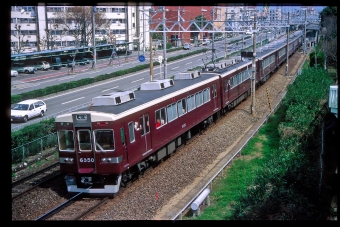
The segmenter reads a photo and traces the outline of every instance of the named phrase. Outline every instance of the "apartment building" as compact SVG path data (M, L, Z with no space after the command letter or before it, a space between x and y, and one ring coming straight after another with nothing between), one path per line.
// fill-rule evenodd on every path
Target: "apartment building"
M12 53L19 53L68 48L78 46L92 46L94 39L96 45L108 43L128 43L127 50L138 50L142 51L149 50L150 42L150 29L159 30L160 37L163 36L161 25L164 19L167 30L165 35L167 42L171 42L174 46L180 46L187 42L192 42L193 39L202 40L205 38L212 38L212 32L207 31L201 32L190 23L194 20L198 27L204 26L204 21L208 21L213 22L215 28L219 28L214 31L225 37L224 31L239 31L246 28L240 26L243 21L253 21L255 13L259 16L263 15L262 9L254 6L165 6L165 7L146 5L127 5L124 3L107 3L93 7L87 6L50 5L42 3L37 6L11 6L11 49ZM272 21L283 20L281 7L276 7L275 11L269 8L266 16ZM309 15L314 13L312 7L301 7L301 11L307 11ZM92 35L92 19L96 21L94 24L95 36ZM92 18L92 11L94 8L96 17ZM101 18L96 18L99 14Z
M11 49L12 53L19 53L68 48L79 46L91 46L93 43L91 12L92 6L70 6L58 5L54 6L46 5L39 5L37 6L11 6ZM147 31L149 27L149 19L144 15L150 8L150 6L137 6L115 5L108 4L104 6L98 5L94 8L95 12L102 15L100 19L100 25L94 23L96 45L108 43L121 43L128 42L128 50L139 49L145 48L145 45L149 43L149 33ZM76 15L73 19L70 15ZM76 7L78 12L74 12Z

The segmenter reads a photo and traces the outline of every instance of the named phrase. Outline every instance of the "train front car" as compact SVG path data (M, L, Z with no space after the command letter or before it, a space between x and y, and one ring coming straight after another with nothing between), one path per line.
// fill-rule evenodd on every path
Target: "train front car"
M65 181L68 192L78 192L104 194L114 194L119 191L120 179L120 168L119 164L123 158L122 151L124 148L124 143L117 143L115 139L116 135L120 131L115 131L114 119L114 115L90 111L81 111L60 115L56 117L56 125L58 142L60 169L65 176Z
M124 186L152 165L162 160L174 152L195 134L203 130L219 116L220 106L220 78L218 74L211 73L203 74L196 72L181 73L173 79L156 80L144 83L137 92L125 91L119 91L92 98L92 102L90 106L74 112L57 116L55 121L57 131L60 165L60 170L64 174L68 192L79 192L97 194L114 194L118 193L120 186Z

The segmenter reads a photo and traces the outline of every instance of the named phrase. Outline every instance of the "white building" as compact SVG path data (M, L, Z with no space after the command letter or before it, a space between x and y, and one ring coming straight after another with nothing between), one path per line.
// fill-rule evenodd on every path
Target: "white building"
M52 6L44 4L40 4L37 6L11 6L11 49L12 53L42 51L48 49L60 49L83 45L92 46L92 35L83 35L87 32L81 32L77 27L79 23L79 18L69 19L64 23L57 19L54 13L63 12L70 12L74 6ZM102 12L106 15L102 18L108 26L102 27L95 26L95 35L96 45L101 44L108 43L113 40L117 43L122 42L129 42L129 50L138 49L138 44L141 51L149 45L149 23L148 10L152 7L148 6L127 6L122 4L114 5L109 3L105 5L97 5L95 8L96 12ZM92 21L88 19L82 22L88 26L92 26ZM79 31L76 36L74 31ZM67 30L63 24L67 24Z

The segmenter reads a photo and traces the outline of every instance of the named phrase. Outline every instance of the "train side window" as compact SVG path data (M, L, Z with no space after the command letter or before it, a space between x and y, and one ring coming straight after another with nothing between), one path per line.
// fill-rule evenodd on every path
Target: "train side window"
M134 126L134 122L130 122L128 125L129 133L130 143L134 142L135 141Z
M195 96L193 95L191 95L187 97L187 108L188 112L189 112L194 109L195 109Z
M144 115L145 130L145 133L149 133L150 131L149 116L148 115Z
M216 84L213 84L212 89L213 89L212 93L213 91L213 98L216 98L217 96L217 88Z
M169 105L168 104L167 110L168 118L168 122L170 122L176 119L177 117L176 103L174 103Z
M58 143L59 147L59 151L60 150L66 151L64 150L70 151L74 151L74 140L73 131L71 130L59 130L57 133Z
M210 88L206 88L208 89L204 89L203 92L203 103L206 103L210 101Z
M178 115L179 117L185 114L186 112L186 100L185 98L177 102L177 107Z
M125 137L124 128L120 128L120 136L122 145L126 145L125 142Z
M227 92L228 90L228 81L230 80L225 80L224 83L224 91Z
M95 149L100 151L113 150L115 149L114 136L113 130L94 130Z
M159 119L161 123L161 126L167 123L166 109L164 108L162 108L156 111L156 116L155 123L157 126L157 119Z
M143 117L144 116L140 117L139 121L140 135L143 136L145 134L144 129Z
M203 98L202 91L200 91L195 94L196 107L198 107L202 105L203 103Z
M91 135L90 130L78 130L78 136L79 148L81 151L84 150L92 150L91 137Z

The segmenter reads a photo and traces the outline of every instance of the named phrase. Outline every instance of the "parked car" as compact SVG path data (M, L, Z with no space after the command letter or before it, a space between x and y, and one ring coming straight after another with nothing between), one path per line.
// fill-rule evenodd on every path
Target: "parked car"
M210 40L208 39L204 39L202 42L203 47L204 46L210 44Z
M47 107L45 102L41 100L35 99L31 99L23 101L22 101L14 105L11 109L11 122L19 121L20 122L26 122L30 119L38 116L43 117L47 111Z
M18 76L18 72L15 70L11 70L11 77L15 77Z
M15 62L14 64L13 62L11 69L14 70L15 70L19 73L35 73L37 70L38 69L34 66L27 66L23 63Z
M46 70L50 69L50 64L46 61L38 61L37 64L37 69L40 70Z
M185 50L190 50L191 48L191 44L187 43L184 43L183 48Z

